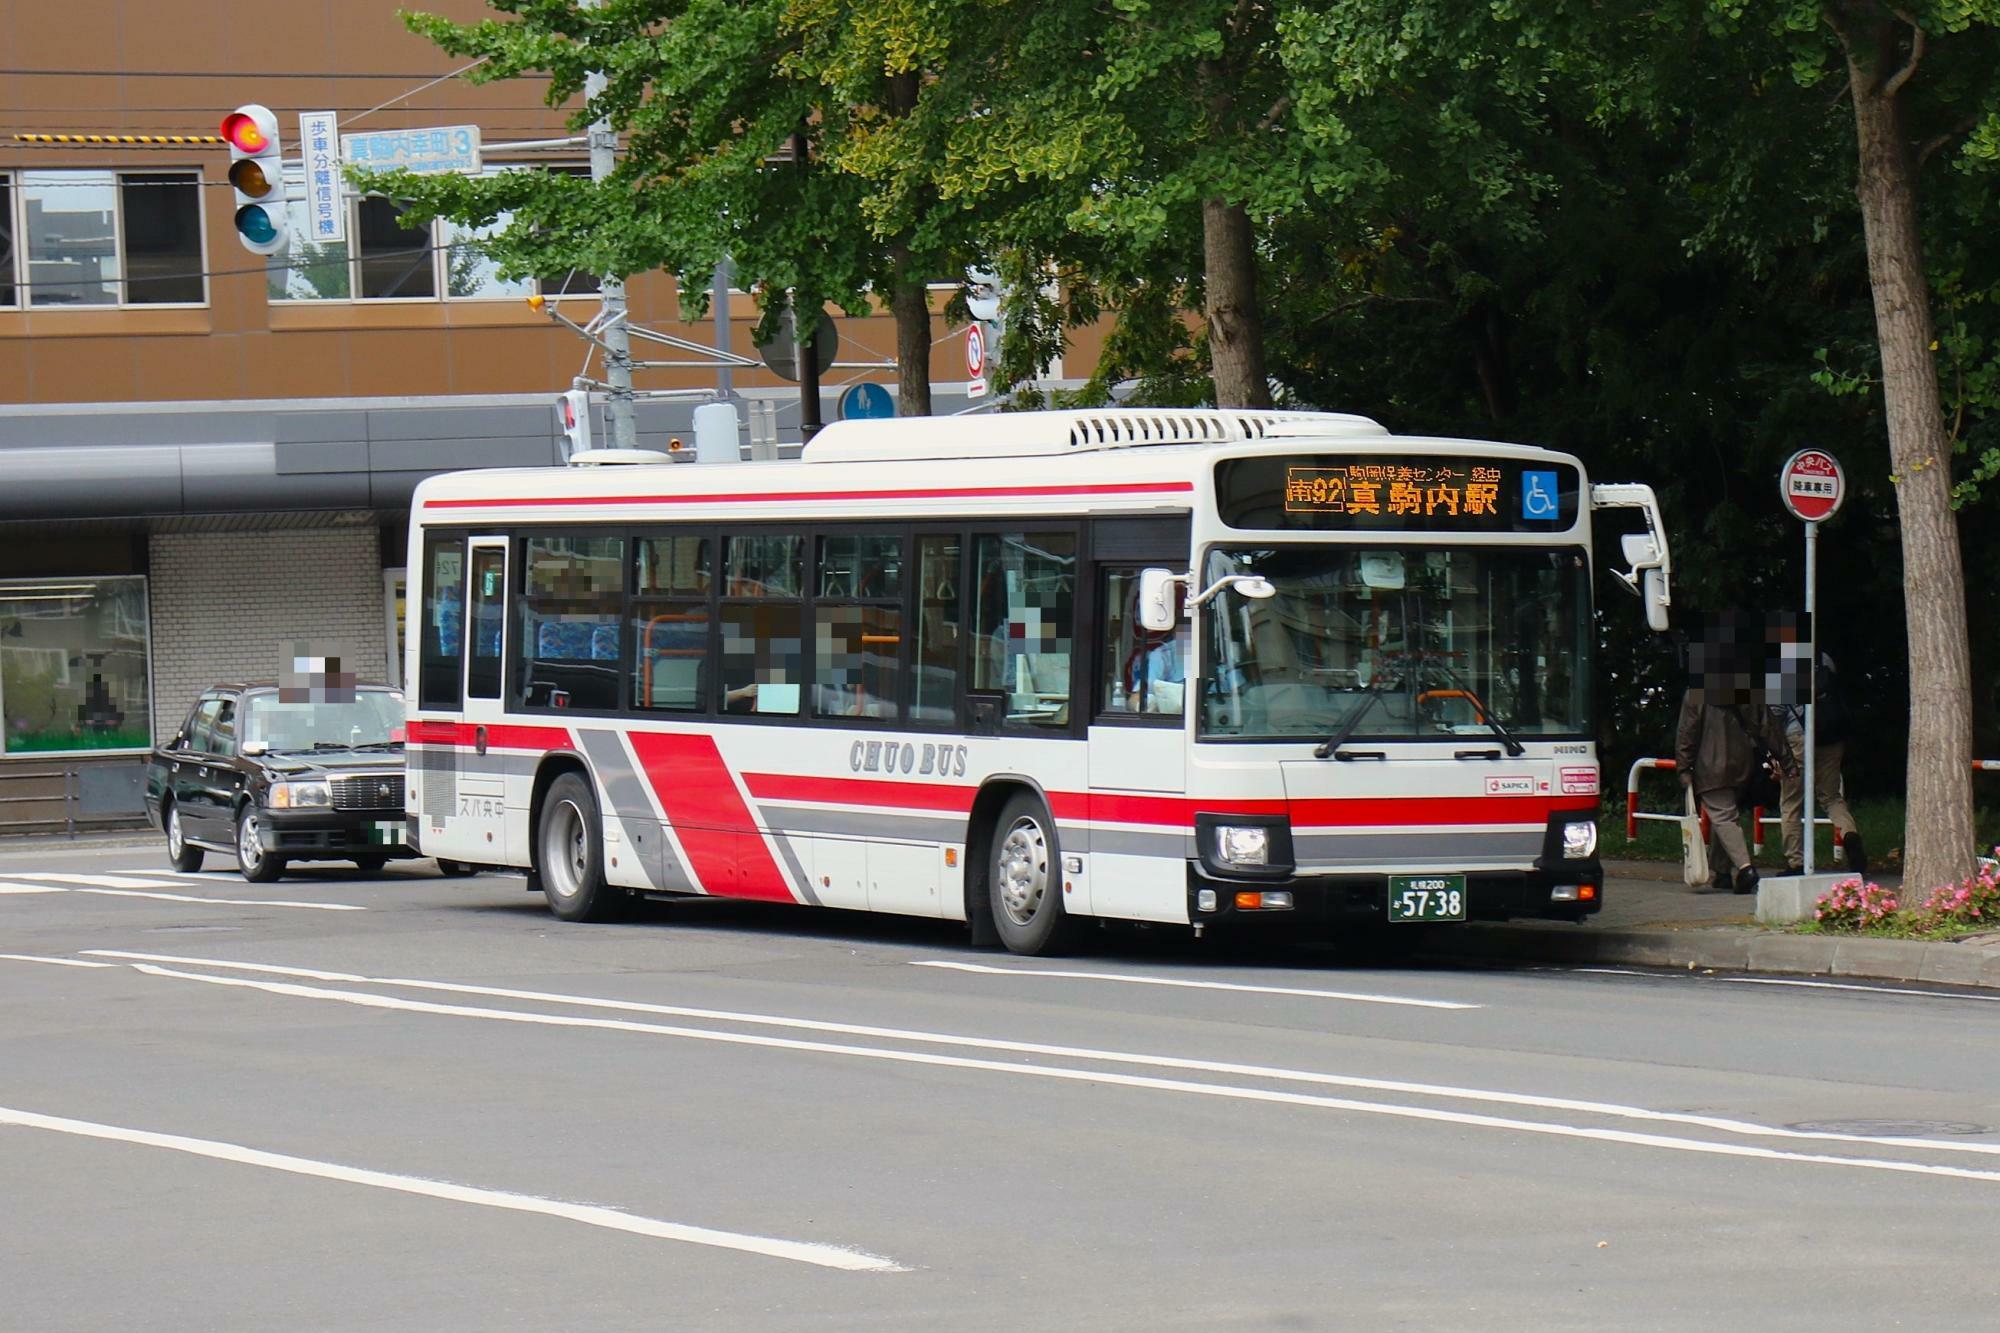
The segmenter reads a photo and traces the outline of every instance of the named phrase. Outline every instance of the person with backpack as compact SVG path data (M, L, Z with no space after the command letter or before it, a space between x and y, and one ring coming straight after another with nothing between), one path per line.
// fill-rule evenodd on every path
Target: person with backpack
M1814 801L1816 809L1826 813L1840 837L1840 848L1852 873L1866 874L1865 848L1841 786L1841 768L1848 726L1844 696L1831 657L1821 653L1814 676ZM1781 827L1788 874L1803 873L1804 744L1803 709L1788 709L1786 724L1787 746L1793 762L1781 786Z

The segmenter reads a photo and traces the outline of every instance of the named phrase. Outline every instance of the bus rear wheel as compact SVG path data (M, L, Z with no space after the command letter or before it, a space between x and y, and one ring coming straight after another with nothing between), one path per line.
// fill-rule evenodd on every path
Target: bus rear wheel
M601 817L591 783L580 774L568 773L556 779L544 799L537 826L534 863L553 914L564 921L605 921L620 915L629 898L625 891L608 885L603 874Z
M1064 910L1060 847L1055 827L1041 801L1025 791L1008 799L995 826L987 870L990 906L995 928L1003 945L1011 952L1030 956L1062 953L1073 943L1077 924Z

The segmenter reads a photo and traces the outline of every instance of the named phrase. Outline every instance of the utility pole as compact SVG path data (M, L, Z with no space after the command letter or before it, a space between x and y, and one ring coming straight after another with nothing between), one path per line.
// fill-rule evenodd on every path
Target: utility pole
M801 441L808 444L822 428L820 380L817 347L819 329L816 321L811 335L806 334L795 302L792 314L796 340L798 369L801 397ZM792 134L791 142L797 168L803 175L808 169L808 141L803 129Z
M637 448L635 403L625 287L622 275L600 275L601 311L599 321L606 354L606 381L609 386L607 412L611 447L621 449ZM606 116L593 121L588 132L591 180L598 183L608 179L616 167L616 136ZM609 85L605 73L594 70L587 74L585 89L587 99L596 99ZM581 7L587 10L601 9L606 0L581 0Z
M712 279L711 308L715 348L726 355L730 350L730 312L729 295L733 279L733 265L726 254L717 262ZM732 401L735 397L733 387L733 367L726 361L719 360L717 366L717 397L723 401Z

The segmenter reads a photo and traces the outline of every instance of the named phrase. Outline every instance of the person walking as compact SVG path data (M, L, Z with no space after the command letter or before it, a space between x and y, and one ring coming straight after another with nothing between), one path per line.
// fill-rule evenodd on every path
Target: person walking
M1710 825L1713 847L1727 863L1715 866L1715 884L1745 895L1756 891L1758 877L1740 822L1740 793L1750 782L1762 759L1762 749L1781 756L1786 755L1783 727L1754 691L1721 691L1713 687L1691 687L1684 693L1676 739L1676 767L1683 785L1689 788Z
M1845 699L1831 657L1821 653L1814 676L1814 805L1829 817L1840 839L1840 848L1850 870L1858 876L1866 873L1865 848L1842 789L1841 768L1847 734ZM1788 874L1803 873L1804 742L1803 709L1786 709L1785 729L1792 766L1786 771L1781 790L1781 827Z

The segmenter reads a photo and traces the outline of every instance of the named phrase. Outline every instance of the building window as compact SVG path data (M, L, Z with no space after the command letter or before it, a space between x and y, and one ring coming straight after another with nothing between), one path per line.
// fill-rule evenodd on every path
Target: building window
M5 256L4 277L0 277L0 304L17 304L16 283L25 288L29 305L49 307L177 304L196 305L206 300L199 177L192 172L30 171L20 173L13 189L0 190L0 254ZM21 271L17 274L11 235L24 236Z
M5 722L0 749L9 754L144 750L151 746L151 697L146 583L142 575L61 580L0 580L0 721Z
M0 173L0 306L13 306L18 304L18 290L15 278L16 261L13 242L14 230L13 194L11 177Z
M308 202L296 197L287 204L288 246L269 261L268 298L273 301L423 300L513 300L539 293L554 297L597 293L597 278L572 272L536 278L504 278L482 242L506 229L513 219L506 213L484 227L467 227L448 220L405 227L400 207L390 199L374 196L346 200L345 241L312 243ZM288 178L293 190L303 190L303 180L295 170Z
M436 295L435 265L431 229L427 226L405 227L401 220L402 208L393 201L378 197L360 199L356 210L355 247L357 251L360 295L364 298L428 298Z

